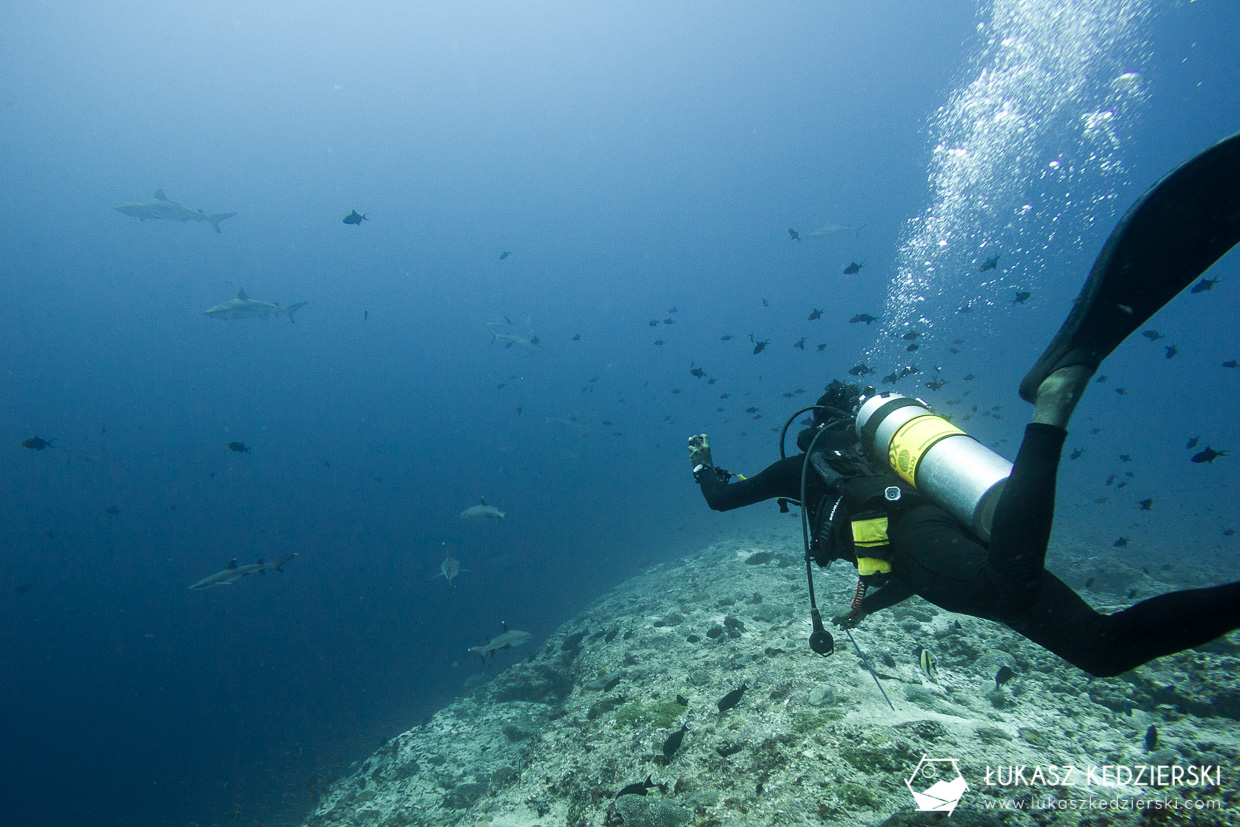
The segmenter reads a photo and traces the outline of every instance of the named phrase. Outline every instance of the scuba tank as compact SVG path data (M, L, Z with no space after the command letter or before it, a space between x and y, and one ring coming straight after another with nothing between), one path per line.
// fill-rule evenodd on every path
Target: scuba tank
M892 392L882 392L864 398L856 416L856 430L864 449L899 476L959 520L983 541L989 540L994 510L1012 469L1012 464L943 418L935 415L923 401Z

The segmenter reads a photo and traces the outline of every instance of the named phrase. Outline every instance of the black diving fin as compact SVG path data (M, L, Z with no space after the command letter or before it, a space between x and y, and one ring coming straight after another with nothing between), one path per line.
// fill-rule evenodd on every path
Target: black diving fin
M1119 344L1240 241L1240 132L1201 152L1158 181L1128 211L1108 238L1069 316L1020 386L1020 397L1033 403L1042 380L1059 368L1082 364L1095 369Z

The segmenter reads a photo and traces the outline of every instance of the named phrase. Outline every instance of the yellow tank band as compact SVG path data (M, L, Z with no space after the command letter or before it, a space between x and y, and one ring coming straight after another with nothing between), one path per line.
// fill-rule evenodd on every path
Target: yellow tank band
M913 419L903 425L893 436L890 444L888 461L892 469L907 482L915 486L915 480L918 464L926 452L944 437L965 433L943 418L932 415L925 415Z
M859 576L865 576L877 573L890 573L892 568L890 562L875 558L857 557L857 568Z
M889 519L885 516L868 519L856 520L851 523L852 532L855 546L859 548L872 548L888 545L887 531Z

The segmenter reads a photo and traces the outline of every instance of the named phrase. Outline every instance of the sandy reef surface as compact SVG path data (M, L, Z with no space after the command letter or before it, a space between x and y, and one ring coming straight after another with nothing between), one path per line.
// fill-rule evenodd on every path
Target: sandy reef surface
M614 588L544 641L534 641L526 659L469 686L458 699L423 723L388 742L326 793L305 827L400 827L407 825L490 827L646 827L759 825L996 824L1240 824L1240 647L1228 639L1147 665L1117 678L1095 679L996 624L948 613L915 598L868 619L853 633L895 709L891 709L844 632L833 629L837 650L827 658L811 652L804 562L800 546L783 537L755 535L714 543L683 559L651 568ZM1120 607L1135 584L1145 593L1172 588L1140 570L1098 569L1088 556L1059 548L1054 557L1078 562L1055 570L1071 584L1099 580L1086 596L1099 608ZM814 572L820 604L827 618L845 607L855 587L855 571L840 566ZM952 782L958 773L967 785L952 815L917 811L913 793ZM1145 767L1179 768L1180 777L1155 779ZM718 701L744 686L736 706L720 713ZM934 657L932 677L918 665L922 647ZM994 678L1004 666L1014 675L1000 687ZM642 786L645 796L616 794L630 785ZM682 743L667 757L671 737L680 731Z

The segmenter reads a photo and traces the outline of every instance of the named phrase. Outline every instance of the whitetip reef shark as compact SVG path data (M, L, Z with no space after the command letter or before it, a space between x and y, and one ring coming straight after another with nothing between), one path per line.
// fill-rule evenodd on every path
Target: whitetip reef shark
M252 564L238 566L235 558L230 561L227 568L197 582L189 587L190 590L200 590L223 585L229 585L251 574L265 574L267 570L274 570L283 574L283 565L296 557L295 553L284 557L277 561L270 563L265 563L261 558Z

